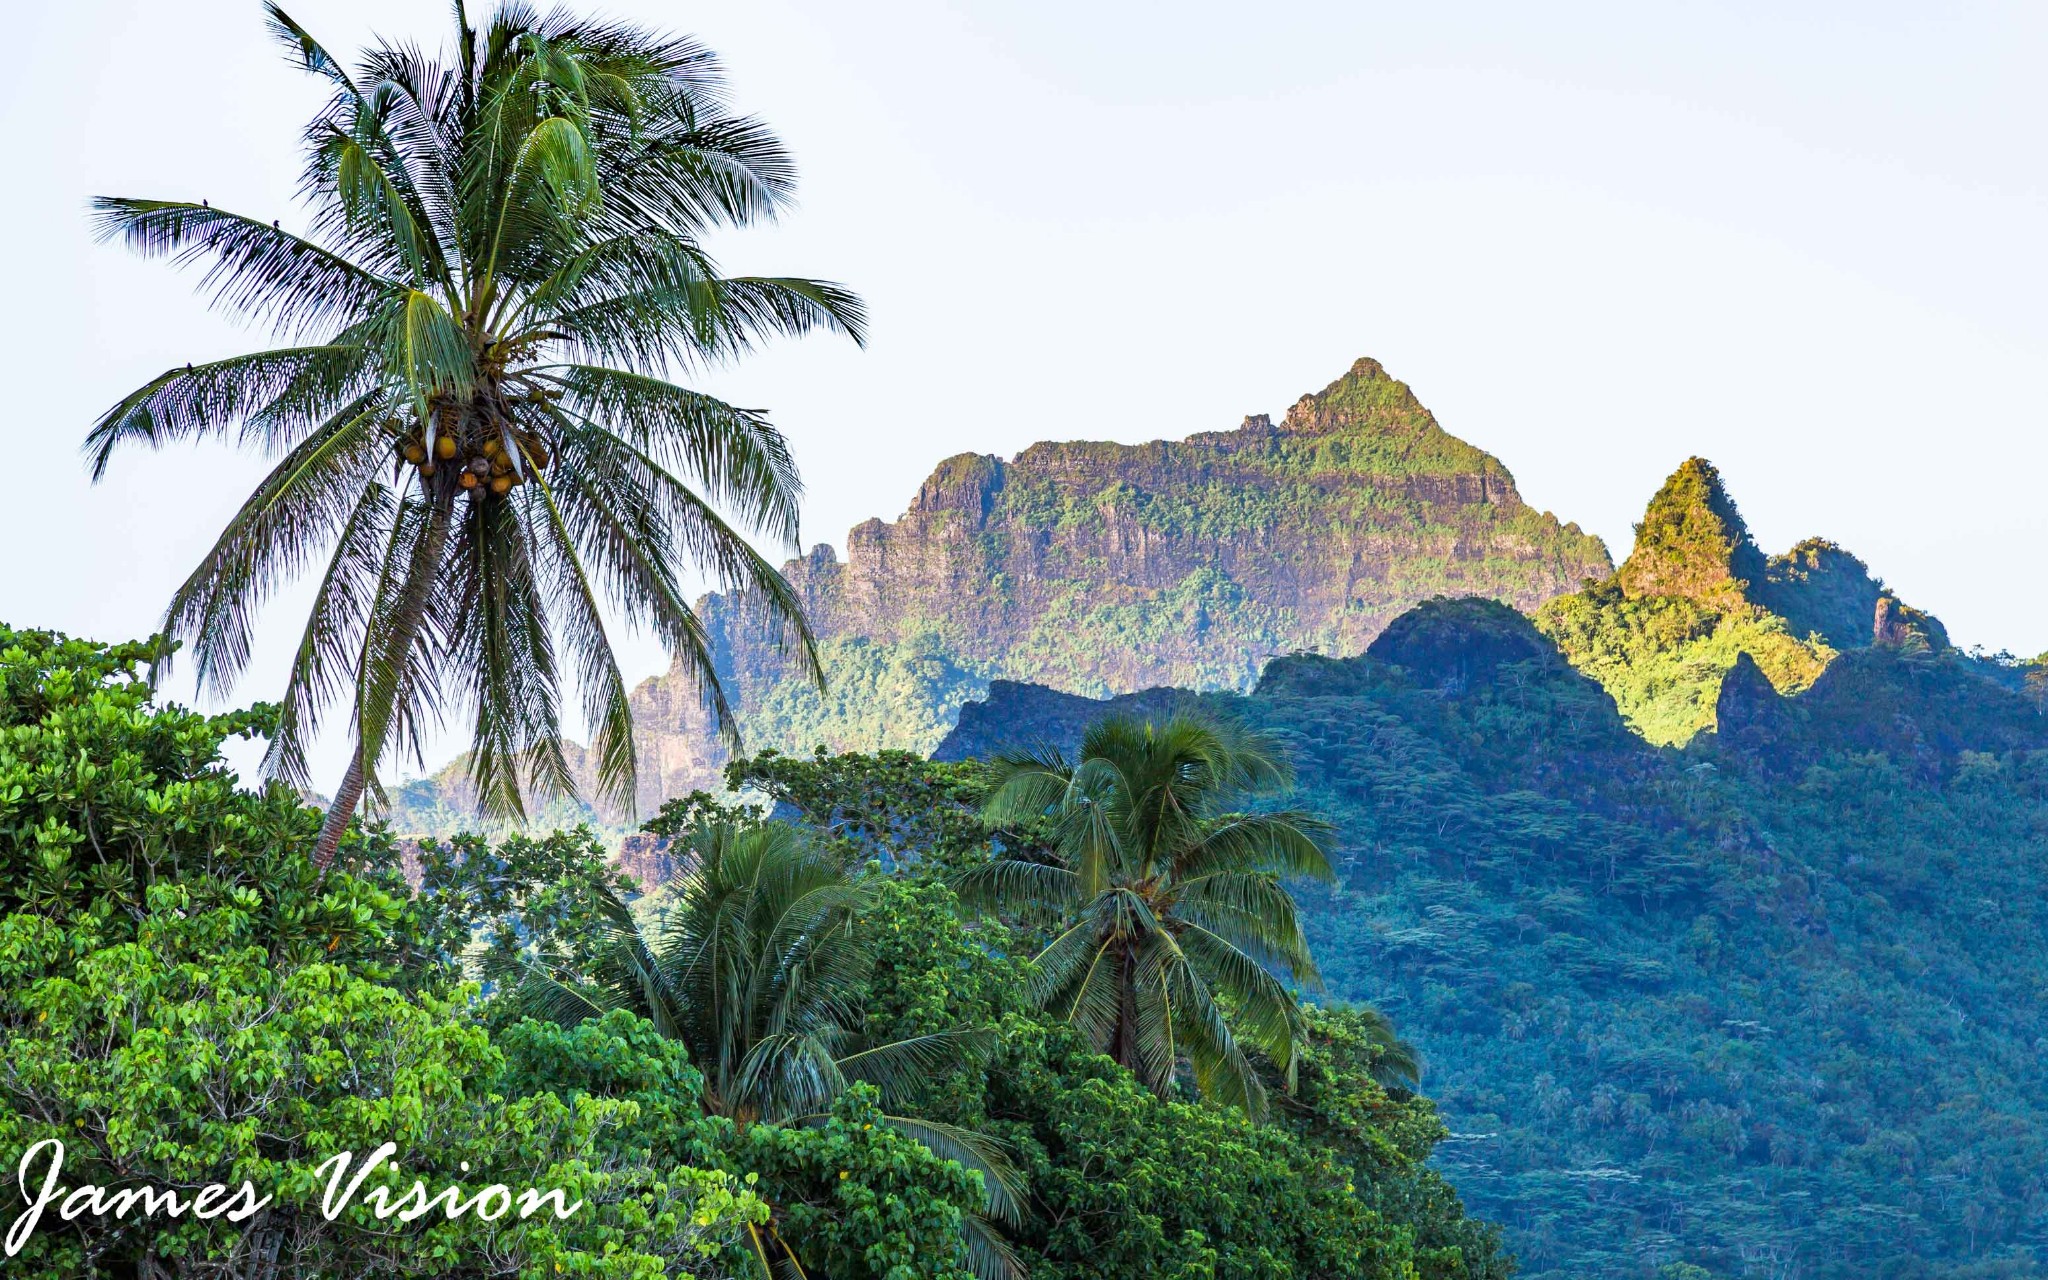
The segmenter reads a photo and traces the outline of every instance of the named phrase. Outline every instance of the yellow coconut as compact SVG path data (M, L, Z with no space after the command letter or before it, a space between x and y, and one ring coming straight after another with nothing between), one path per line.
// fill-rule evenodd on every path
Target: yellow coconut
M490 482L490 488L493 493L501 495L509 491L512 486L512 477L507 474L502 474L493 478Z
M477 476L473 473L464 470L460 477L460 483L463 488L468 489L474 488L479 482Z
M417 465L424 462L426 458L426 452L424 446L417 441L410 441L403 447L403 456L409 461Z
M440 435L435 442L435 454L442 459L449 459L454 457L459 449L454 437L447 435Z

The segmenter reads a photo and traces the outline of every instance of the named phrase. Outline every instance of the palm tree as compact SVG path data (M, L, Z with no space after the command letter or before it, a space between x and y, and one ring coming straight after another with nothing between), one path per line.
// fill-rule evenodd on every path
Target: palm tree
M1050 824L1049 860L1011 853L960 874L954 884L967 904L1060 921L1059 931L1033 961L1033 995L1163 1096L1185 1058L1203 1095L1261 1113L1265 1096L1241 1040L1267 1053L1291 1085L1302 1028L1298 1002L1272 969L1300 983L1319 980L1283 876L1333 877L1319 839L1326 826L1301 812L1227 812L1230 801L1289 787L1292 773L1269 735L1182 714L1157 725L1113 715L1088 727L1075 762L1051 747L1000 754L984 820L996 828Z
M1389 1090L1413 1091L1419 1086L1424 1068L1422 1052L1411 1042L1400 1036L1391 1019L1376 1006L1360 1005L1349 1009L1373 1052L1370 1074L1376 1083Z
M699 241L708 229L771 219L793 194L790 157L764 125L726 109L716 60L697 43L509 1L478 31L458 3L452 61L438 62L411 45L379 43L351 73L273 2L268 24L296 64L329 83L332 96L306 129L302 191L312 210L306 235L196 202L103 197L95 203L100 231L145 254L203 266L214 303L296 344L166 371L103 414L85 442L95 480L119 446L226 437L279 459L168 607L165 632L191 644L202 690L224 694L247 663L257 610L282 582L325 561L265 764L267 774L306 787L305 745L334 699L350 696L355 747L314 854L325 867L387 747L419 753L426 728L451 713L472 721L470 772L488 812L518 818L525 793L574 794L558 723L563 671L582 694L600 798L631 807L637 778L629 709L600 606L608 598L697 675L722 729L732 725L700 624L682 595L690 564L759 593L818 677L814 648L792 591L741 530L796 544L799 481L783 438L761 417L665 379L741 353L765 336L834 329L862 340L861 303L837 285L802 279L721 276Z
M705 1109L743 1123L823 1124L835 1099L854 1081L874 1085L887 1105L911 1101L921 1081L978 1056L992 1038L985 1030L962 1029L879 1043L864 1038L858 997L873 972L876 952L859 922L873 891L783 822L748 825L714 821L694 828L679 852L688 870L672 884L673 903L645 927L620 897L604 895L600 936L575 940L579 956L492 957L485 966L516 1009L569 1026L618 1008L646 1017L660 1033L683 1043L704 1077ZM1023 1219L1018 1176L998 1145L970 1129L893 1113L885 1122L939 1155L982 1173L986 1213L1014 1227ZM986 1219L972 1215L963 1228L963 1241L979 1275L1002 1278L1020 1272L1007 1246ZM768 1270L771 1237L755 1237L757 1260ZM792 1265L795 1251L779 1246Z

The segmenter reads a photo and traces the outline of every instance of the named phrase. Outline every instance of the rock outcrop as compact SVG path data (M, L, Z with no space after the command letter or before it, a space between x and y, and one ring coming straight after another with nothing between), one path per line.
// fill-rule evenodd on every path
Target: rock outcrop
M1716 731L1720 744L1770 766L1782 766L1791 760L1788 741L1794 732L1792 713L1787 709L1785 696L1779 694L1749 653L1741 651L1721 682L1716 701Z

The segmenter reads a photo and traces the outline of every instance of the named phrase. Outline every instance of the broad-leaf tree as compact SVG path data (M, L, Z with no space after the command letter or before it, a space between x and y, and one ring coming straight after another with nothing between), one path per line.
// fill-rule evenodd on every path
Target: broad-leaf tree
M645 923L609 888L595 892L601 922L572 939L539 939L538 955L491 957L485 970L504 985L515 1008L570 1027L613 1010L632 1011L684 1045L704 1075L704 1107L745 1124L819 1125L828 1122L834 1102L855 1082L872 1085L887 1106L913 1101L921 1084L980 1055L992 1038L986 1029L960 1028L876 1044L862 1036L859 997L875 974L875 946L862 922L874 889L787 824L711 821L697 826L671 849L686 869L667 889L667 904ZM983 1173L987 1213L1015 1227L1023 1213L1018 1177L999 1145L970 1130L908 1115L887 1114L883 1122L942 1156ZM1016 1273L1007 1247L987 1221L971 1217L963 1228L968 1255L980 1274L997 1277ZM781 1246L771 1226L756 1243L764 1270Z
M668 380L747 351L762 337L831 329L860 339L865 318L853 294L817 280L722 276L701 242L708 230L771 219L792 197L790 156L764 125L727 109L715 58L695 42L508 2L483 28L471 27L458 0L454 46L445 63L408 44L377 44L350 71L273 3L268 24L295 61L332 91L305 131L302 193L312 213L303 233L196 201L104 198L95 203L101 231L146 254L202 267L214 303L294 344L165 371L106 411L85 444L96 479L122 445L225 439L278 460L168 607L166 631L190 644L202 689L225 692L248 662L260 607L285 580L317 569L317 594L297 648L266 771L307 786L306 746L326 708L348 699L355 745L315 855L324 867L387 750L419 752L424 734L447 716L471 721L470 773L489 812L518 817L526 794L573 793L559 719L564 684L581 693L599 798L630 806L637 785L630 717L602 606L651 629L700 683L721 725L731 726L701 626L683 596L691 567L760 593L817 675L811 639L789 587L743 533L795 543L800 485L784 440L764 418Z
M1271 737L1229 723L1179 715L1159 724L1118 716L1099 720L1086 730L1076 760L1049 746L1001 754L984 820L997 827L1037 826L1050 832L1051 854L1002 856L960 874L954 885L968 904L1058 921L1056 936L1034 960L1035 994L1043 1007L1071 1023L1159 1094L1167 1094L1183 1061L1204 1095L1259 1113L1266 1097L1244 1045L1265 1051L1291 1081L1301 1028L1298 1002L1275 970L1300 983L1318 979L1285 877L1331 878L1321 822L1299 811L1234 812L1233 801L1288 788L1292 772Z

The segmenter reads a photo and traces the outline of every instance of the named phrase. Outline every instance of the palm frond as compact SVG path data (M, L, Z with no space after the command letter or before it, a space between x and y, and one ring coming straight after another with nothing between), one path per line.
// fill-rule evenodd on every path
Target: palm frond
M365 775L371 777L394 733L418 760L426 721L439 718L442 701L432 675L435 645L450 623L448 603L433 588L443 576L452 513L446 501L425 495L400 501L371 605L357 668L355 721L358 752Z
M250 658L257 610L280 585L302 571L337 540L360 505L362 490L389 455L383 424L386 409L373 397L349 405L279 462L245 503L171 601L164 620L167 634L191 640L200 687L222 694L231 687Z
M1031 919L1062 918L1084 901L1078 878L1068 868L1016 858L997 858L959 872L949 882L963 906L1016 914Z
M549 626L527 522L521 519L517 503L471 502L456 523L451 559L456 579L447 645L448 656L462 680L454 702L474 709L473 745L468 760L470 778L487 813L523 819L525 794L575 796L575 783L562 753L554 633Z
M915 1140L941 1158L954 1161L981 1174L987 1212L1012 1230L1023 1227L1026 1217L1024 1180L1001 1141L966 1128L920 1118L886 1115L885 1124Z
M362 392L366 371L366 351L356 345L322 345L257 352L164 372L107 409L89 432L83 445L95 483L103 478L114 450L131 442L157 448L169 443L195 441L227 435L240 425L239 443L274 444L280 428L316 422ZM253 427L260 414L267 429L260 432Z
M1013 1247L989 1220L978 1214L963 1215L961 1226L962 1243L970 1269L978 1280L1022 1280L1028 1272Z
M202 204L102 196L93 202L98 239L121 238L132 250L150 257L169 257L176 265L210 263L200 281L218 307L289 332L342 327L365 319L404 295L404 285L369 271L321 247L272 225Z
M389 536L397 499L387 487L377 484L368 486L343 529L316 594L292 666L277 725L264 760L263 773L301 787L311 787L304 751L325 707L342 696L356 671L352 660L359 651L378 574L381 548Z
M585 421L602 422L657 464L701 488L706 499L733 512L739 520L795 548L802 487L785 439L760 415L655 378L592 366L567 365L534 371L537 378L562 390L564 407Z
M845 1078L875 1084L886 1104L895 1105L916 1093L918 1087L945 1073L979 1063L993 1050L997 1038L990 1028L955 1028L866 1047L838 1058L836 1063Z
M1302 1022L1297 1000L1269 971L1227 940L1198 926L1187 926L1181 935L1180 943L1200 971L1205 971L1229 997L1235 1009L1235 1022L1248 1041L1269 1055L1292 1081L1298 1043L1302 1035ZM1200 981L1199 974L1189 981Z
M576 685L583 691L585 720L592 734L591 749L596 761L597 798L631 812L636 802L638 777L632 715L627 689L605 629L600 603L557 507L545 488L537 488L538 497L531 502L536 540L562 637L578 665Z
M716 282L720 305L715 314L720 325L715 349L729 357L746 353L763 336L795 337L818 331L841 334L864 346L868 319L861 299L845 286L831 282L791 277L732 277Z
M1268 871L1330 882L1336 877L1322 844L1333 831L1329 823L1301 811L1286 811L1236 815L1207 826L1178 859L1177 874L1186 879L1218 871Z
M1179 884L1175 912L1178 917L1200 924L1236 946L1254 953L1261 963L1284 965L1295 980L1312 984L1320 980L1291 895L1272 874L1256 872L1217 872Z

